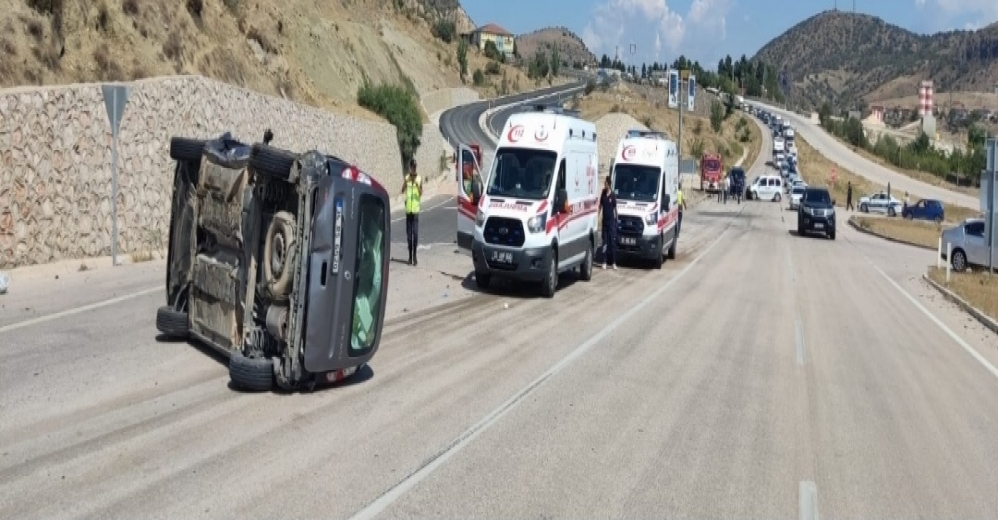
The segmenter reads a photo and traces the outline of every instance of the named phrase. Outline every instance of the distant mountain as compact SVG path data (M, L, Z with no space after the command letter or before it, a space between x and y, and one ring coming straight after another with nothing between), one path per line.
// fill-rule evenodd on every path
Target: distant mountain
M557 48L562 61L570 68L574 62L590 63L596 61L596 57L587 47L581 38L570 30L564 27L547 27L530 33L517 36L515 40L519 55L528 59L536 54L538 49L549 55L553 48Z
M927 35L917 34L870 15L825 11L799 23L761 48L754 58L770 64L785 74L788 98L817 107L826 101L837 107L853 106L861 99L869 102L915 95L922 80L933 80L935 91L991 91L998 80L998 22L977 31L951 31Z

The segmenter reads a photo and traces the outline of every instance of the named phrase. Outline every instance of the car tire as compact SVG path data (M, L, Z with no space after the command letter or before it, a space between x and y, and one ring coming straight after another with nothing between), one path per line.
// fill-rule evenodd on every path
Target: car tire
M961 248L952 253L951 264L954 271L958 272L962 272L966 270L967 266L967 260L965 252Z
M893 207L889 207L887 212L889 217L895 217L896 215L896 211Z
M553 251L546 273L541 283L541 295L546 298L553 298L556 291L558 281L557 262L558 264L557 251Z
M273 362L266 358L248 358L241 352L237 351L232 353L229 360L229 376L233 386L239 389L258 392L269 391L273 388L274 378Z
M273 297L282 300L290 295L295 267L296 256L295 233L295 218L290 212L280 211L274 215L270 225L267 230L264 242L264 252L262 260L264 276L268 289ZM278 253L282 254L281 264L276 271L273 262L274 255ZM279 252L274 248L284 249Z
M664 235L660 234L659 240L659 244L657 248L657 253L653 261L653 265L655 269L661 269L664 263Z
M903 218L907 220L913 220L913 214L910 212L904 212L902 215Z
M835 232L832 232L827 235L829 239L834 241L836 236Z
M778 202L777 203L781 202L782 198L782 196L780 193L776 193L776 194L774 197L774 202Z
M484 290L488 289L490 287L491 277L489 273L475 271L475 277L476 285L479 289Z
M285 180L289 180L291 170L296 160L296 156L290 152L258 143L253 145L251 153L249 166L256 172L270 177Z
M188 313L184 311L179 311L169 306L162 306L157 309L156 320L156 324L157 330L165 336L172 339L186 339L188 335Z
M178 137L173 137L170 141L170 147L169 151L171 159L175 161L200 161L207 141L201 140Z
M672 243L669 248L667 254L667 258L670 260L675 260L676 256L678 239L678 233L674 233L674 237L673 238Z
M938 216L937 216L933 219L936 224L941 224L943 220L942 217Z
M860 212L864 213L868 213L868 206L865 204L861 204L859 210L860 208Z
M579 269L580 275L580 279L584 281L588 281L592 280L593 270L594 244L592 239L590 239L588 245L585 257Z

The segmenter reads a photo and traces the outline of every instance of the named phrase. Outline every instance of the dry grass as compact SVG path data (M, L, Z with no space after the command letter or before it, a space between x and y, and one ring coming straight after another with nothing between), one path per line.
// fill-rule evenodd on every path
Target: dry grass
M938 244L938 240L942 230L942 226L931 222L917 221L911 221L902 219L879 217L874 217L854 215L849 220L861 228L879 236L914 245L935 249Z
M828 187L837 206L844 207L846 203L847 186L850 181L853 187L853 206L858 206L857 202L860 197L887 189L882 185L874 183L831 161L816 151L802 136L798 135L797 140L799 162L801 175L809 185L824 186ZM944 203L944 210L947 222L958 222L968 217L979 216L981 212L968 208ZM909 194L912 204L920 198L916 193ZM831 172L834 167L837 180L833 183L831 179ZM897 198L903 198L903 193L891 192Z
M456 60L457 43L446 44L432 36L430 24L412 8L397 10L396 3L379 0L344 0L340 2L311 2L304 0L215 1L101 0L90 2L58 2L57 11L31 7L33 0L12 0L0 15L0 88L32 84L61 84L107 80L129 80L173 74L200 74L266 94L283 97L336 112L379 121L380 117L356 105L357 90L365 81L398 83L410 81L420 93L462 85ZM520 71L504 64L510 92L529 90L533 86ZM469 85L474 68L485 66L485 57L469 52ZM482 88L483 94L496 95L496 87Z
M644 96L630 92L628 86L616 91L601 92L597 90L589 95L577 98L574 104L581 112L584 118L595 121L610 113L626 113L651 129L664 132L673 139L678 138L679 121L677 111L668 109L663 103L647 100ZM714 133L710 125L709 119L684 114L682 148L684 156L691 156L696 148L702 147L705 152L718 152L722 154L726 168L732 166L748 148L744 165L751 165L760 152L762 139L761 133L756 125L746 118L745 128L749 129L750 139L747 143L739 142L736 128L739 120L742 116L741 112L736 112L722 124L721 133Z
M140 263L150 261L154 259L154 254L150 251L137 251L130 254L130 256L132 263Z
M938 269L932 266L927 274L934 281L944 286L987 315L992 318L998 320L998 275L989 275L985 272L977 272L951 273L950 283L945 283L945 269Z

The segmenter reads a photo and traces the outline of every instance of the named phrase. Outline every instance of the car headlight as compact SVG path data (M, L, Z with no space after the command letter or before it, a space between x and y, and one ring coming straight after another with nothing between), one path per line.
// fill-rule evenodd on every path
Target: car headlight
M527 224L528 230L532 233L538 233L544 231L546 227L547 213L548 212L544 212L533 217L528 220Z
M645 215L644 220L646 225L650 225L649 226L657 224L658 218L657 212L653 212Z
M476 226L480 227L484 225L485 220L485 216L484 212L480 209L478 209L476 213L476 217L475 222L476 222Z
M807 214L812 215L814 214L813 209L809 207L803 206L802 208L803 212Z

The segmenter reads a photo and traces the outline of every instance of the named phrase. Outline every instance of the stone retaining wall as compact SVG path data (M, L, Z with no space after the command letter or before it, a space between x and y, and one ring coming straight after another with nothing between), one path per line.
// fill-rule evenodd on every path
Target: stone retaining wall
M134 81L120 128L118 156L118 202L119 252L158 251L166 247L173 166L168 154L170 136L210 138L227 131L246 143L259 141L268 127L275 133L274 145L300 152L314 147L354 163L383 182L393 195L401 189L401 159L393 126L333 113L214 81L200 76L180 76ZM111 247L111 132L99 84L74 85L0 90L0 269L67 259L108 255ZM430 124L424 125L423 142L417 157L425 176L438 165L443 146L439 130Z

